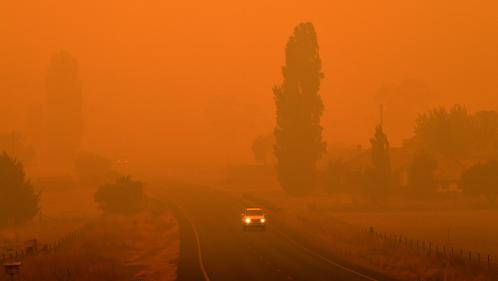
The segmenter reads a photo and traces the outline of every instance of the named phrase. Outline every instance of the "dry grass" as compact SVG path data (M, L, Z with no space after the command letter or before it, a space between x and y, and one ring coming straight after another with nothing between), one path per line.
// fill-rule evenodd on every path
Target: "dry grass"
M20 247L26 239L37 238L41 244L56 241L66 234L82 227L87 226L80 237L76 240L65 244L59 251L27 257L23 262L22 272L16 280L61 281L124 281L142 280L167 281L176 279L176 264L179 252L179 232L176 220L168 211L151 204L147 211L133 216L107 215L101 215L93 203L93 190L86 188L71 190L44 191L42 199L44 210L42 220L37 220L25 226L0 231L0 239L7 240L17 240ZM2 272L0 276L0 281L9 280Z
M300 210L296 209L276 212L274 219L278 219L310 241L315 241L316 246L324 247L341 258L386 274L402 280L445 280L449 281L478 280L493 280L491 275L475 271L475 268L450 263L427 254L385 241L373 237L355 227L336 219L332 214L328 215L309 210Z
M176 221L169 213L165 212L160 214L148 212L128 217L114 215L101 217L90 225L78 240L70 242L57 252L30 257L25 259L23 268L18 280L60 281L118 281L143 280L168 281L176 279L176 262L179 252L179 236ZM2 275L0 280L8 280Z
M73 189L41 190L41 213L30 222L21 226L0 229L0 254L4 252L5 248L12 248L19 249L25 247L24 243L28 240L37 239L40 244L46 244L55 242L63 236L80 228L84 225L98 216L99 212L96 206L93 202L93 190L89 188L82 188L81 187Z
M498 210L469 210L465 211L436 211L414 212L335 212L333 216L342 221L346 221L354 225L362 226L366 227L373 226L380 231L396 233L401 233L407 236L422 240L428 240L453 247L457 249L469 249L474 251L498 256L498 216Z
M494 222L498 220L497 211L475 211L458 209L454 211L434 211L414 212L412 206L410 211L384 211L372 209L366 211L363 205L356 205L345 196L328 196L318 195L301 198L289 197L278 189L254 190L242 193L256 194L255 203L274 210L271 214L273 219L283 223L299 235L345 260L403 280L439 280L452 281L475 280L496 280L491 273L466 265L456 264L401 246L391 244L368 234L363 231L366 227L374 226L376 230L400 234L418 239L430 240L437 243L447 242L447 226L451 224L450 235L452 246L461 245L474 251L478 249L493 251L497 248L498 227ZM232 187L225 189L237 194ZM244 199L251 199L250 195Z

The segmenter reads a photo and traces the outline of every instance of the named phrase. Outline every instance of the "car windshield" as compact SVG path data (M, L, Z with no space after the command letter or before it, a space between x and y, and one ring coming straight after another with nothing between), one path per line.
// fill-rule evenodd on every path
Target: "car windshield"
M263 211L259 209L250 209L246 210L246 215L252 216L255 215L263 215Z

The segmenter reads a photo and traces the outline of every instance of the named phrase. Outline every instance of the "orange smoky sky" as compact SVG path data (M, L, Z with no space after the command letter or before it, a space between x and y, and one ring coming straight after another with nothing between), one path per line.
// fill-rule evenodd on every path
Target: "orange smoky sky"
M260 0L243 1L85 0L0 0L0 131L23 130L27 111L43 105L45 97L45 80L50 56L64 49L78 59L84 95L84 131L83 148L115 158L127 158L142 164L161 163L164 169L252 161L250 146L256 136L271 133L274 123L273 85L280 83L285 44L295 25L304 21L312 21L317 29L324 74L321 93L325 105L323 120L324 136L329 145L366 145L378 118L379 105L384 103L386 132L393 145L398 145L411 134L416 113L436 105L465 104L471 110L498 108L498 2L494 0L478 1L381 0L347 1L313 0L306 1Z

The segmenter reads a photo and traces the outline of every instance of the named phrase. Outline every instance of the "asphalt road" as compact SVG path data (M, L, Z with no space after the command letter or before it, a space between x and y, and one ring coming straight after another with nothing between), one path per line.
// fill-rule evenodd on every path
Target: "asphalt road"
M225 193L208 188L186 186L168 190L167 199L179 220L181 241L178 274L178 281L212 281L287 280L313 281L330 280L360 281L371 280L392 280L351 265L346 265L309 248L304 246L272 222L271 213L268 217L268 231L242 231L240 223L240 214L244 207L258 207L245 205L242 201L236 200Z

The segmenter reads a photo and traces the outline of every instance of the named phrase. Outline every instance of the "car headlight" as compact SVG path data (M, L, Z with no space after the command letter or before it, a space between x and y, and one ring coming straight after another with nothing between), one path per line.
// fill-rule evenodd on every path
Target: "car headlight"
M265 221L265 218L263 218L259 221L261 221L261 223L265 223L266 219Z
M250 218L246 218L245 221L248 225L251 221L251 219Z

